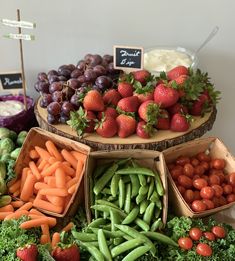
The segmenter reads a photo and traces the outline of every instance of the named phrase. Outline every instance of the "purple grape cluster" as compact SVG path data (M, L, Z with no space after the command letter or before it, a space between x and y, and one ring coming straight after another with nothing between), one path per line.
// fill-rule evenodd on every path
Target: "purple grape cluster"
M47 73L43 72L39 73L37 77L37 81L34 86L36 90L41 94L40 105L43 108L47 108L48 115L47 119L50 124L65 123L69 120L70 112L77 109L80 105L79 99L82 93L86 92L88 87L98 90L102 92L110 88L114 87L115 81L118 77L121 71L114 69L113 62L113 56L107 54L102 57L97 54L87 54L83 59L78 62L76 66L72 64L59 66L58 70L51 70Z

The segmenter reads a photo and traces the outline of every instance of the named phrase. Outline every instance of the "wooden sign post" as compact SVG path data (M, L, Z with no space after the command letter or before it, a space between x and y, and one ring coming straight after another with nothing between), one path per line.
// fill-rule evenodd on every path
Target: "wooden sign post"
M13 34L11 33L3 36L7 38L19 40L20 53L21 69L21 74L22 80L21 80L23 92L24 98L24 102L25 110L27 110L26 85L25 73L24 66L23 49L23 45L22 40L34 40L34 35L22 34L22 28L32 29L35 28L36 24L34 23L29 22L25 21L21 21L20 15L20 11L21 10L17 9L17 21L5 19L1 19L2 24L8 26L14 27L18 27L18 34ZM9 86L12 84L9 84L8 89L6 84L5 86L3 82L1 79L3 89L14 90L13 86ZM18 88L15 89L19 89L19 85L18 84ZM17 81L17 80L14 80L14 82ZM9 74L6 75L10 75L10 72ZM20 79L18 82L19 83Z
M123 70L127 72L143 69L143 48L141 47L118 46L114 46L113 48L114 62L114 68Z

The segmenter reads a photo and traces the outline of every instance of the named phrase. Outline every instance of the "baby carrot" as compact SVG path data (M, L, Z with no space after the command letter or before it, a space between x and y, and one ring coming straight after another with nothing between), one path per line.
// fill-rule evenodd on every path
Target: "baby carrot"
M37 210L33 208L29 211L30 213L31 214L32 214L40 216L46 216L44 214ZM44 233L44 232L43 231L43 233Z
M35 149L31 149L33 150L30 150L29 155L31 159L38 159L40 157L38 153Z
M73 194L75 192L78 185L79 184L75 184L73 185L68 189L68 193L71 194Z
M26 203L18 209L17 208L16 212L23 210L25 210L29 211L32 207L33 206L32 202L28 202Z
M39 199L35 199L34 204L33 202L34 207L36 207L49 211L57 213L61 213L63 211L63 207L56 206L49 202L44 200Z
M5 206L0 208L0 212L13 212L14 210L13 206L10 204Z
M73 222L70 222L61 230L67 232L71 230L73 228L74 224Z
M72 176L76 175L75 174L75 170L66 164L65 163L64 161L61 165L61 169L62 167L63 169L67 175Z
M62 155L66 161L67 161L72 165L75 170L77 166L77 161L75 157L68 151L65 149L64 148L61 152Z
M49 159L51 155L44 149L38 146L35 146L35 149L42 159L47 160Z
M29 229L35 227L39 227L44 224L48 224L50 227L54 227L56 224L56 220L55 218L47 217L39 217L41 218L34 219L27 221L23 222L20 226L21 229Z
M36 182L34 186L35 189L38 190L47 188L51 188L50 187L49 185L42 182Z
M20 194L20 189L16 190L13 194L13 197L18 197Z
M84 165L82 161L80 160L78 160L77 162L76 173L77 178L78 177L82 174L83 166Z
M86 161L87 155L83 153L76 151L71 151L71 154L78 160L82 160L83 163Z
M42 171L47 163L47 160L43 159L42 160L38 166L38 170L41 171Z
M42 170L43 171L49 168L51 165L47 162L44 166Z
M38 180L42 179L41 178L41 176L38 169L36 165L33 161L30 161L29 164L29 166L33 174L37 179Z
M71 167L71 164L69 162L65 161L63 161L62 164L67 166L70 167Z
M19 208L24 205L24 202L20 200L16 200L18 201L12 201L11 204L13 207L14 208Z
M61 164L61 162L57 162L59 161L56 162L50 166L45 169L44 167L43 172L42 170L41 174L43 177L52 175Z
M56 183L56 187L59 188L65 188L66 186L65 172L64 171L62 168L58 168L55 173Z
M42 245L46 244L51 242L50 241L48 235L42 234L40 238L40 244Z
M29 198L29 202L33 203L35 199L36 198L32 196L32 197Z
M73 185L78 183L79 179L80 178L76 177L67 182L66 187L68 189Z
M27 167L25 167L22 171L21 179L20 190L21 192L23 187L23 186L25 182L29 168Z
M14 193L15 191L19 190L21 182L21 180L19 179L13 183L8 189L10 193Z
M54 196L50 196L48 195L45 197L49 200L48 201L52 203L53 205L62 207L64 206L64 202L65 202L63 197Z
M49 164L51 164L51 165L56 162L59 161L54 157L50 157L48 160Z
M57 159L57 160L62 161L63 159L60 153L53 142L50 140L48 140L45 144L46 147L49 153Z
M41 158L39 158L36 163L37 167L39 166L43 159Z
M60 233L56 232L54 234L53 232L52 241L52 248L56 247L56 246L60 241Z
M10 215L11 214L15 212L0 212L0 220L4 220L6 216Z
M24 215L28 215L30 213L26 210L19 210L21 211L17 211L10 214L5 217L4 220L17 219L18 219L22 216Z
M36 182L36 177L34 175L30 174L28 174L23 187L20 195L20 199L24 201L28 201L29 199L33 194L34 185Z
M50 237L49 226L47 224L43 225L45 224L41 225L42 234L47 235L49 236L50 239Z
M47 184L52 188L56 188L56 178L55 177L51 177L49 176L50 179L49 179Z
M49 188L47 189L41 189L40 192L41 196L42 195L57 196L64 197L68 195L68 193L67 189L55 188Z

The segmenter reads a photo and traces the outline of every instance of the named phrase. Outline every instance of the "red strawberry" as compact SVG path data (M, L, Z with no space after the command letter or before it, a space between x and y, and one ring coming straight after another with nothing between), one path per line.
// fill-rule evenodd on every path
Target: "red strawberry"
M86 111L85 114L86 114L85 119L86 117L86 126L84 130L84 132L89 133L90 133L94 132L95 124L96 117L94 113L91 111Z
M84 98L83 102L83 106L86 110L97 111L103 111L104 109L104 104L103 99L100 93L96 90L90 90L86 95Z
M174 89L163 84L160 84L156 86L154 93L154 101L158 104L159 104L161 108L165 108L169 107L173 105L177 102L179 98L179 94L178 94L177 90Z
M97 117L100 121L102 117L102 114L106 115L104 116L109 116L115 119L118 115L118 114L115 108L111 107L108 107L104 110L106 111L100 112L98 113Z
M189 74L188 69L184 66L178 66L170 70L167 74L168 79L170 80L174 80L180 76L183 75L187 75Z
M122 98L118 91L114 89L112 89L108 90L108 91L104 93L103 98L104 103L108 105L112 105L117 106L119 100Z
M106 116L100 120L102 121L97 125L96 132L101 136L107 138L114 137L112 136L116 135L118 127L116 120L113 118L108 116L107 118Z
M184 132L188 130L190 126L189 121L185 115L179 113L175 113L177 114L174 114L171 120L170 127L171 130L177 132Z
M162 130L166 130L170 129L170 119L168 111L167 111L163 109L160 112L159 116L157 120L157 123L156 128Z
M118 91L122 97L128 97L133 96L133 93L134 89L132 85L132 84L125 82L120 82L118 85Z
M154 99L153 92L153 91L149 92L143 93L138 93L134 92L134 96L137 96L139 100L140 103L142 103L149 100L153 100Z
M172 106L167 108L168 112L172 115L177 114L175 113L180 113L187 114L188 112L188 108L185 106L179 103L176 103Z
M181 75L175 79L170 81L169 84L173 84L176 83L177 85L181 85L185 82L188 77L188 75Z
M57 261L80 261L80 253L79 248L75 245L69 245L63 248L59 247L57 247L55 248L52 253L52 257Z
M130 97L123 98L118 102L117 106L119 110L126 112L137 112L139 104L139 101L137 97L136 96L132 96Z
M141 104L138 110L139 117L146 122L153 125L156 124L157 120L157 118L159 111L159 105L156 104L152 99Z
M193 106L192 104L192 108L190 108L190 113L195 116L198 116L203 115L203 114L208 107L209 105L209 100L207 95L203 94L201 94L198 99L199 100L194 101Z
M147 80L150 76L150 73L146 70L140 70L132 72L133 76L135 80L140 82L141 84L145 85L147 81Z
M151 137L154 131L153 126L148 124L144 121L139 121L141 122L138 122L136 130L136 133L139 137L147 139Z
M18 248L16 254L16 255L20 260L25 261L37 261L38 251L37 246L34 244L30 244L25 246L21 248Z
M137 123L135 119L132 117L124 114L120 114L116 119L116 121L118 125L118 136L122 138L125 138L135 133Z

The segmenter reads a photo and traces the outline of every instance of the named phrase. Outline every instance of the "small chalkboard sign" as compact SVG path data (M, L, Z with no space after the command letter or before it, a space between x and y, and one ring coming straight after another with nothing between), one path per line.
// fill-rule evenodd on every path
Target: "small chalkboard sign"
M23 88L22 80L22 76L21 72L10 72L6 73L0 73L0 88L1 90L10 91L21 89Z
M129 71L134 70L143 69L143 48L141 47L118 46L117 46L114 46L114 68L117 69L125 70L126 69Z

